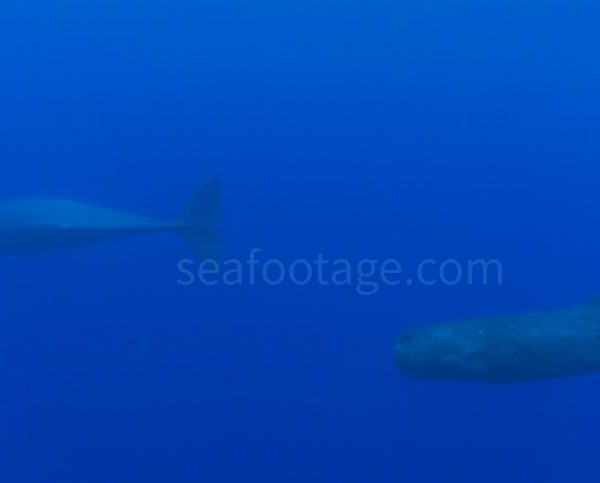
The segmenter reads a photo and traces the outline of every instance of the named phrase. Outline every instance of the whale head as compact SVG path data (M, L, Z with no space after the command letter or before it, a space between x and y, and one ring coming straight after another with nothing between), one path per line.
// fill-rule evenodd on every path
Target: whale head
M488 368L485 352L486 339L484 331L463 331L457 330L450 324L437 326L421 328L408 329L401 333L397 340L395 350L397 365L401 372L409 378L437 380L470 380L485 379Z

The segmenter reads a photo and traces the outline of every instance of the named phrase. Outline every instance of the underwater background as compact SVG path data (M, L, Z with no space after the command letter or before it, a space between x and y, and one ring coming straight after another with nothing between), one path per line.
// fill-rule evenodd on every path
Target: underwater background
M407 0L363 2L185 1L8 1L0 5L0 197L33 196L63 197L168 219L176 218L209 176L219 176L223 191L223 257L245 260L252 249L260 248L262 259L313 259L320 253L331 259L399 259L409 274L423 259L496 259L502 261L503 283L381 286L373 295L360 295L355 284L336 286L255 283L181 286L178 262L193 255L184 242L170 235L129 239L55 254L0 260L0 480L9 483L70 482L461 482L597 482L600 376L506 386L408 381L394 367L394 339L404 327L489 314L505 314L566 307L600 295L598 279L600 230L598 208L600 93L600 10L595 2Z

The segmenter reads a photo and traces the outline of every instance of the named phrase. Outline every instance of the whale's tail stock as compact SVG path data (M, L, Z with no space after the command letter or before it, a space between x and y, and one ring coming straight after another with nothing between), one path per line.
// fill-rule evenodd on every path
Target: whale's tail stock
M210 178L199 193L198 192L189 205L183 219L186 225L184 229L183 234L188 243L193 247L199 257L203 259L212 259L217 260L220 258L221 246L221 238L219 230L220 206L220 185L217 178Z

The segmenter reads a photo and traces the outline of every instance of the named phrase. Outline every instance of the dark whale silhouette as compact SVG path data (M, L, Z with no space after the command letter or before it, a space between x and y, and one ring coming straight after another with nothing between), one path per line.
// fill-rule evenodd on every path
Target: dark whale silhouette
M396 360L401 372L412 378L434 380L456 380L498 383L509 383L575 376L600 371L600 298L585 304L566 309L520 315L489 317L407 330L400 334L396 346Z
M201 258L214 258L218 256L220 241L218 230L219 198L219 185L217 179L211 179L192 201L182 219L173 222L163 221L115 210L98 207L67 200L26 198L12 200L0 203L0 255L28 255L69 248L126 236L159 232L175 232L185 237Z

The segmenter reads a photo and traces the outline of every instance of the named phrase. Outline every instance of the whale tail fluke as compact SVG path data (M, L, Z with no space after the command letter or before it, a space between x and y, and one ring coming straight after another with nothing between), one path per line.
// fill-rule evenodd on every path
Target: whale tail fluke
M211 178L189 204L183 220L186 224L183 234L188 243L193 247L199 257L203 259L212 259L217 260L220 258L221 246L221 239L219 229L220 201L220 185L217 178Z

